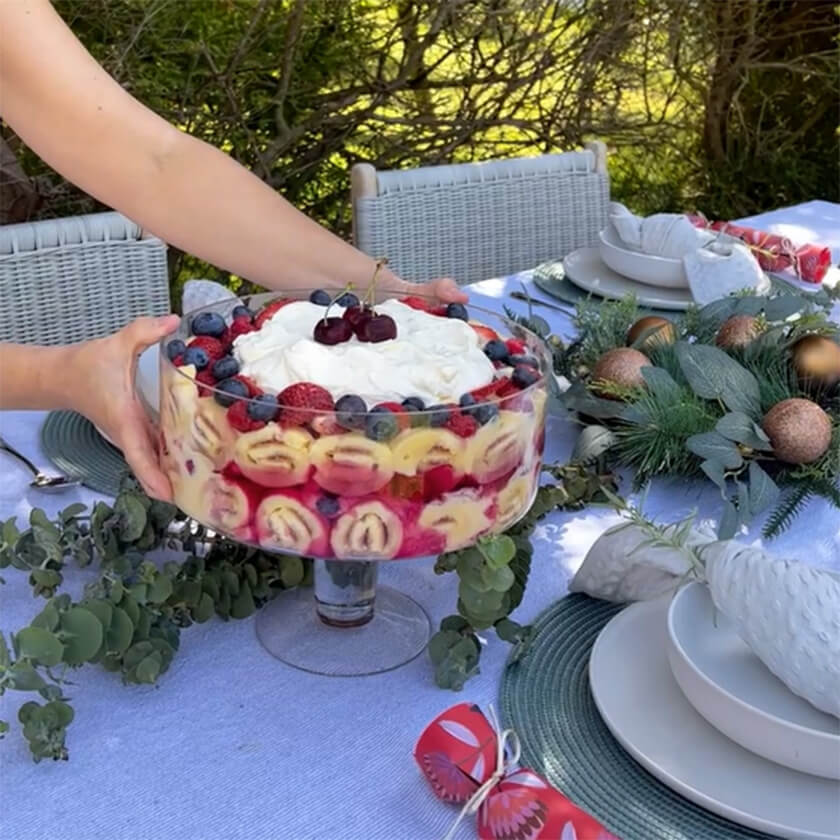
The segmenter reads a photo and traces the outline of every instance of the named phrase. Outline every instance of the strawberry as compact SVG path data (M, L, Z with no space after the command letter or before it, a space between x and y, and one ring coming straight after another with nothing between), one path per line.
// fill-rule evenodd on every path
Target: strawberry
M228 408L227 413L228 421L233 428L241 432L247 432L256 430L262 428L266 425L263 421L255 421L249 415L247 410L248 406L247 402L243 400L239 400Z
M400 299L400 302L416 310L427 312L429 312L433 309L428 301L419 297L413 296L410 296Z
M300 382L289 386L278 394L278 402L281 406L282 410L280 421L283 426L296 426L303 425L313 420L314 414L332 412L334 408L334 402L329 392L321 386L307 382Z
M478 428L478 423L473 417L455 411L444 426L462 438L467 438L475 434Z
M211 388L215 386L216 382L215 378L209 368L203 370L198 372L195 377L196 382L201 383L198 387L199 396L202 397L209 396L211 392L207 388L201 386L208 386Z
M492 340L498 340L499 338L498 334L488 326L475 322L470 322L470 325L478 335L482 342L484 344Z
M392 402L383 402L376 407L378 407L387 409L396 415L398 427L400 431L410 428L411 424L411 419L407 413L405 408L400 403Z
M254 326L258 329L278 311L290 303L295 302L291 299L280 299L271 302L264 307L254 318Z
M257 330L258 328L253 324L249 318L242 316L234 319L227 330L229 341L233 342L237 337Z
M225 355L225 347L221 340L210 336L199 335L191 339L189 343L189 347L198 347L204 350L207 354L211 363L219 359Z
M427 501L438 498L454 489L460 479L451 465L439 465L423 473L423 499Z
M526 353L527 348L526 344L522 339L510 338L505 341L508 350L510 355L522 355Z
M339 424L333 415L319 415L312 420L310 424L313 431L320 436L343 434L347 430Z
M431 314L442 317L447 317L447 308L445 304L440 306L434 307L428 310Z
M499 378L486 385L472 391L470 393L475 399L477 403L489 400L495 396L511 382L508 378Z

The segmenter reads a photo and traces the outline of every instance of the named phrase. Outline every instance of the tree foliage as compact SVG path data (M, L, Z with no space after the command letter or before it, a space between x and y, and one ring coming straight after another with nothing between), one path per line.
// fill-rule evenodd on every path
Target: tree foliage
M184 130L225 150L300 208L343 235L349 233L349 166L364 159L381 168L410 167L563 150L598 136L610 145L613 196L640 211L700 209L711 216L730 218L809 198L840 199L837 171L837 18L834 3L808 0L265 0L54 0L57 9L97 59L137 98ZM40 197L0 206L7 218L66 214L95 210L95 203L46 168L4 127L4 134ZM175 254L175 274L199 268Z

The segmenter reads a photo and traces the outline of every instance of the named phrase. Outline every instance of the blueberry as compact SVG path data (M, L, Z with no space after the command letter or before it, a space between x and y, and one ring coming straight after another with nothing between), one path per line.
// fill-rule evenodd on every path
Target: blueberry
M325 306L329 305L332 301L330 294L323 290L319 289L312 292L309 297L309 301L315 304Z
M206 351L199 347L188 346L183 354L183 361L185 365L194 365L197 371L203 370L208 364L210 360Z
M504 361L508 360L509 352L505 342L497 339L494 339L487 342L483 349L486 356L492 361Z
M357 296L349 292L346 292L336 299L336 303L340 306L347 308L351 307L358 306L360 302Z
M422 411L425 409L425 404L423 400L417 397L410 397L402 400L402 405L406 410L411 412Z
M279 411L279 406L277 402L276 397L270 394L260 394L252 399L247 406L247 413L250 418L255 421L269 422L275 419Z
M234 319L242 317L248 318L249 320L253 318L253 313L247 306L243 305L238 305L233 309L232 314L232 318Z
M455 318L466 321L468 320L468 312L465 306L460 303L449 303L446 308L446 316L450 318Z
M340 502L335 496L329 495L320 496L316 503L317 510L323 515L328 518L333 518L338 514L340 507Z
M335 404L336 418L339 424L348 429L359 429L365 426L367 410L367 406L363 399L356 395L350 394L340 397Z
M235 376L239 371L239 364L235 358L231 356L225 356L212 363L211 371L216 380L223 380Z
M469 415L473 412L471 407L475 405L476 401L472 394L468 393L464 393L459 400L459 406L463 409L465 414Z
M513 366L523 365L527 365L536 369L539 369L539 364L536 358L526 355L516 354L518 355L511 355L508 360L509 364Z
M224 318L219 314L215 312L201 312L192 319L191 326L191 330L194 335L203 335L215 337L219 337L225 332L226 326Z
M436 427L444 426L449 420L451 415L451 411L449 407L445 405L435 405L429 407L426 411L431 426Z
M226 379L217 384L214 396L216 402L225 407L231 406L236 400L249 396L249 391L247 386L239 380L235 379Z
M367 414L365 425L365 431L367 436L373 440L378 441L382 441L389 440L395 436L399 430L399 424L396 415L389 408L382 406L376 406Z
M521 388L527 387L538 381L540 375L536 369L532 367L524 365L519 365L514 370L511 379L514 384Z
M166 346L166 355L172 362L178 356L184 353L186 349L186 343L178 338L169 342Z
M470 411L471 414L480 425L484 425L487 423L499 414L499 409L497 403L486 403L477 406Z

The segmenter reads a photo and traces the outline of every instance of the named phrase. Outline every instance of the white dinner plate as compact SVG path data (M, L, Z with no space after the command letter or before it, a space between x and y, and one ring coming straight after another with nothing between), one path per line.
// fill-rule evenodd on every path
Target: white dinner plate
M599 253L602 260L606 265L620 275L650 286L670 288L689 288L682 259L670 258L647 254L641 251L632 249L622 241L610 224L599 235Z
M594 701L606 725L631 756L664 784L704 808L744 826L778 836L800 840L838 840L840 836L840 783L799 772L764 759L731 741L700 716L683 695L670 670L666 652L668 596L653 601L634 604L615 616L601 632L590 655L589 674Z
M629 295L634 295L640 305L659 309L676 310L685 310L694 301L688 288L664 288L644 284L623 276L609 268L601 259L598 248L588 247L575 250L566 256L563 263L567 278L579 288L598 296L610 299L620 299Z
M793 769L833 779L840 779L840 719L819 710L790 691L761 661L742 640L726 617L716 610L707 586L693 582L682 589L671 602L668 615L668 657L674 677L688 700L701 715L725 735L751 751Z

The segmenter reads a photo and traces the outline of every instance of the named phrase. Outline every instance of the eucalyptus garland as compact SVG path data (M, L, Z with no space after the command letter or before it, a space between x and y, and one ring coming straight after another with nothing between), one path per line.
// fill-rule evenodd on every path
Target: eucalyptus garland
M712 480L723 497L718 537L730 538L756 515L772 508L764 527L764 536L771 539L788 527L810 498L821 496L840 509L840 328L828 316L838 290L806 294L778 282L770 297L740 294L691 309L675 320L643 316L634 300L579 304L575 321L579 336L570 346L554 340L555 369L572 383L562 400L584 425L573 457L583 460L604 456L612 467L632 467L636 489L656 476L684 476ZM828 364L810 374L802 368L814 362L802 349L808 343L820 345Z

